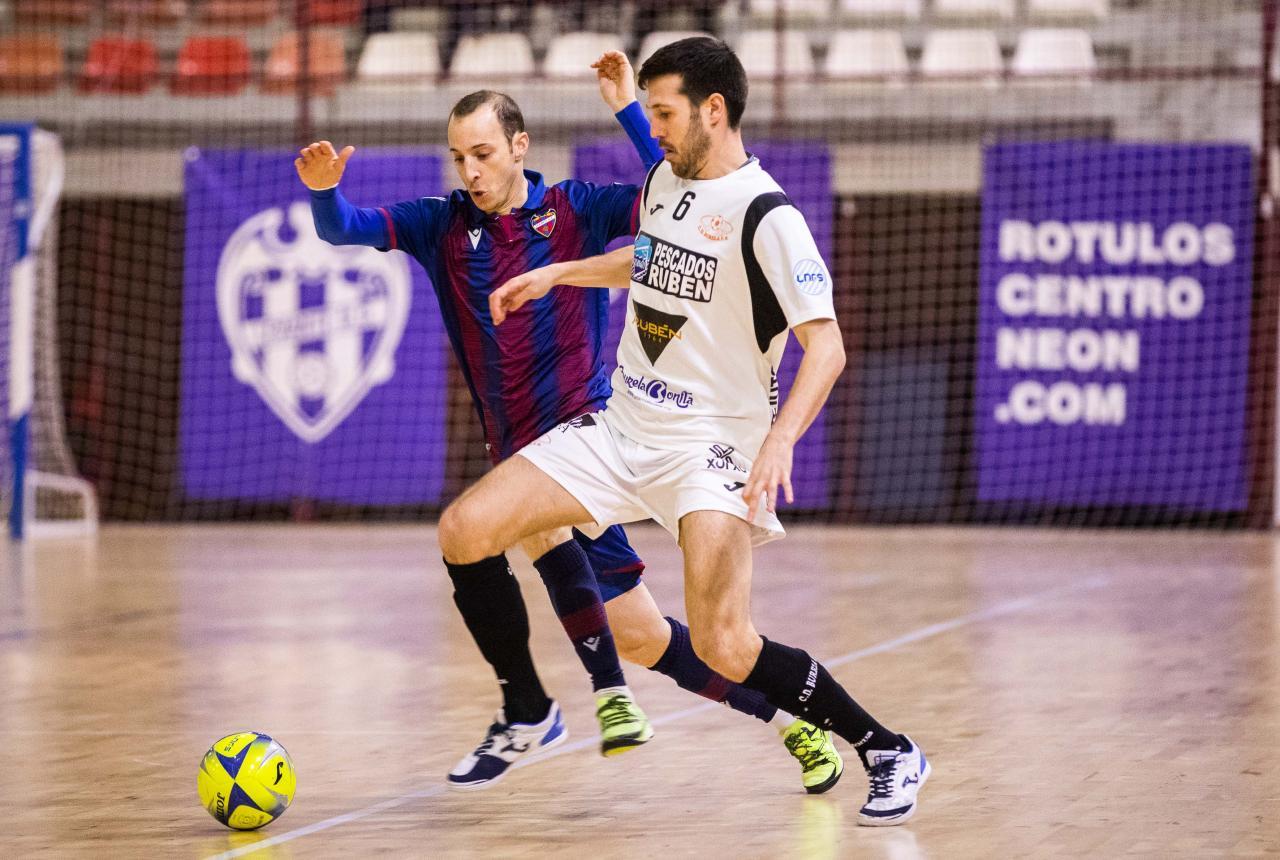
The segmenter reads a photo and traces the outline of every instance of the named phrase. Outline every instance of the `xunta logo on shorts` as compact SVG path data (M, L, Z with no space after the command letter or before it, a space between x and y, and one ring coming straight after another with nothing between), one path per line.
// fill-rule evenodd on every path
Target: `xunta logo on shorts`
M666 313L637 302L633 297L634 321L642 347L651 364L655 364L659 357L673 339L683 339L681 329L688 318L684 316Z
M633 259L632 280L666 295L701 302L711 302L718 260L714 257L702 254L674 245L641 232L636 239Z

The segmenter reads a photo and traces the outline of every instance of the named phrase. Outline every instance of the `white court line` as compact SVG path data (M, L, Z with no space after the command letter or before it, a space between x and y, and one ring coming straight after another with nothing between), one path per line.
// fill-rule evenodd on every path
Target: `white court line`
M1109 576L1094 576L1068 586L1061 586L1021 598L1002 602L980 610L920 628L889 640L822 661L827 667L836 667L881 654L958 629L1024 611L1037 605L1072 593L1100 588L1108 584ZM230 860L402 806L412 801L441 795L448 791L443 783L438 783L395 798L391 798L358 810L325 819L267 839L211 856L206 860ZM562 746L532 761L526 760L513 765L512 771L599 745L599 736L595 735ZM659 726L671 723L724 706L720 703L708 701L701 704L650 719L652 725Z

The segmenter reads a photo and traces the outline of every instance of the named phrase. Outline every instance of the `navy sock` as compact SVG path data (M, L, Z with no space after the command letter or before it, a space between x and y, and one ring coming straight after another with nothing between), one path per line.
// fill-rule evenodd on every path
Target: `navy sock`
M583 665L590 675L594 690L625 685L625 681L593 568L585 553L576 540L570 540L553 548L533 563L545 584L553 606Z
M518 583L503 554L465 565L444 562L454 585L454 600L476 644L497 675L504 697L504 713L508 722L537 723L547 716L551 703L540 683L529 649L529 628L526 610Z
M889 750L902 748L902 739L880 724L858 705L821 664L804 651L774 642L763 637L763 647L757 662L743 684L765 694L771 703L822 728L831 730L854 746L866 765L865 753L866 749Z
M735 710L757 718L767 723L776 715L778 708L768 702L762 693L732 682L716 673L695 654L690 641L688 628L678 620L667 616L666 621L671 626L671 641L663 655L651 669L671 678L682 688L714 701L725 703Z

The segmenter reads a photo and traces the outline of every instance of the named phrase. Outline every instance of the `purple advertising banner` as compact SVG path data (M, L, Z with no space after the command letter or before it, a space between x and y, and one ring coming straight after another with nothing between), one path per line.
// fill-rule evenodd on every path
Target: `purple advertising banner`
M1156 505L1204 511L1239 511L1246 505L1245 396L1248 363L1253 245L1253 169L1250 148L1236 145L1160 145L1061 142L994 145L985 151L975 415L979 499L1073 505Z
M834 207L830 152L826 144L809 142L754 142L747 147L759 159L762 166L781 186L804 216L828 267L834 269L833 250ZM795 447L792 480L796 508L822 508L830 505L830 496L824 413L820 415ZM646 173L635 150L625 139L577 146L574 151L572 175L576 178L597 183L620 182L642 184ZM625 320L625 303L616 295L611 307L610 327L604 352L610 366L614 366L617 346ZM792 338L779 369L779 386L784 398L792 383L803 352Z
M306 192L294 172L292 152L188 150L185 158L186 227L180 445L181 488L188 498L275 501L310 499L369 505L433 503L440 500L446 454L447 342L430 282L420 266L401 252L329 245L316 236ZM440 192L441 159L417 153L363 150L354 157L342 184L344 195L357 205L379 206Z

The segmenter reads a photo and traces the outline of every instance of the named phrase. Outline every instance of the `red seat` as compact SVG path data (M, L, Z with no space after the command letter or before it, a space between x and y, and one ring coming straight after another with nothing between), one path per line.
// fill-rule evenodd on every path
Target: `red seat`
M118 25L131 25L139 23L158 25L175 25L185 18L187 11L187 3L183 0L109 0L107 7L107 14L112 23Z
M158 63L156 47L151 41L120 36L104 36L93 41L89 48L87 58L81 72L80 91L87 93L144 93L155 83L158 73Z
M16 0L14 12L16 22L20 25L40 26L59 25L81 25L87 23L92 13L94 4L89 0Z
M333 31L312 31L309 38L309 77L312 89L317 95L329 95L346 76L345 41L342 33ZM263 90L269 92L291 92L295 89L299 75L300 50L297 33L289 33L280 37L272 47L264 71Z
M188 38L180 49L170 89L173 93L181 95L232 95L240 92L247 86L250 75L250 59L247 44L239 37L196 37Z
M278 0L207 0L200 5L197 13L200 21L205 24L222 25L261 25L271 22L280 12Z
M361 0L308 0L308 20L313 24L350 25L359 23L362 17L363 7Z
M0 37L0 92L46 92L56 88L61 84L65 69L62 43L56 34L27 34Z

